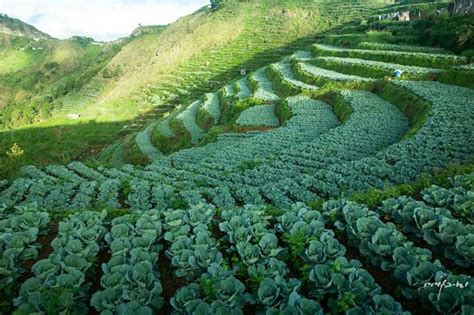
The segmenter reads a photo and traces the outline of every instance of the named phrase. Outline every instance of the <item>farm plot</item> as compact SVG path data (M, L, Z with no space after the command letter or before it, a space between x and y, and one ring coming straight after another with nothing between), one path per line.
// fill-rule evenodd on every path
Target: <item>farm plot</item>
M255 106L249 108L242 112L236 121L237 124L241 126L256 126L273 127L277 127L279 124L277 117L275 115L275 105L259 105Z
M329 56L349 58L356 58L380 61L385 62L391 62L409 65L438 68L448 68L455 65L462 65L468 61L465 57L447 54L440 54L419 52L384 50L375 50L353 49L343 48L320 44L314 44L312 47L312 52L318 56Z
M267 78L265 72L266 72L265 67L256 71L249 76L249 83L253 90L253 97L259 100L266 102L270 102L279 100L279 97L275 93L272 82Z
M177 115L177 119L182 121L184 126L191 136L191 141L196 144L203 135L204 131L196 124L196 116L198 111L203 104L199 101L195 101L187 107L184 111Z
M297 71L299 75L310 80L314 77L316 80L321 79L327 82L336 81L350 81L358 83L363 82L371 82L375 79L367 78L355 75L351 75L338 72L318 67L314 65L307 63L303 63L301 62L297 64Z
M402 78L416 78L420 79L425 78L430 74L438 74L443 71L440 69L426 68L422 67L401 65L392 63L353 58L325 57L317 57L312 61L316 65L325 68L352 74L358 74L362 76L379 77L390 76L394 70L402 70Z
M205 111L213 118L214 118L214 124L217 124L219 120L221 115L219 98L217 93L208 93L205 95L206 99L201 108Z
M242 78L235 82L235 87L237 91L238 91L237 96L239 99L246 99L250 97L252 93L247 84L247 78Z
M319 89L317 86L311 85L297 79L292 69L291 63L281 61L283 62L276 63L269 66L269 72L275 77L274 81L278 87L280 93L295 94L299 93L305 90L312 91Z

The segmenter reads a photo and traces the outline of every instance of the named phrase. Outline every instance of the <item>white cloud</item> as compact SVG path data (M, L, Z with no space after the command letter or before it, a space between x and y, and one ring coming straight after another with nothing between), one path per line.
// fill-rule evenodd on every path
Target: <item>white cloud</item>
M0 0L0 12L22 20L33 25L40 30L54 37L62 39L77 35L92 37L97 40L111 40L130 34L139 24L146 25L168 24L183 16L192 13L210 2L209 0Z

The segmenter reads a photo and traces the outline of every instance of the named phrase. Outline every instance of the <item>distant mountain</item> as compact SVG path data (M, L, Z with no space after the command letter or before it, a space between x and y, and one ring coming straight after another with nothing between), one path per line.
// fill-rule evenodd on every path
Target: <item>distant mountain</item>
M33 26L26 23L18 19L12 18L5 14L0 13L0 34L6 34L11 35L31 38L35 40L46 39L50 39L53 38L49 35L40 31Z
M135 29L132 33L132 36L140 36L142 35L155 33L156 34L160 33L164 30L165 30L167 26L163 25L157 25L143 26L141 25Z

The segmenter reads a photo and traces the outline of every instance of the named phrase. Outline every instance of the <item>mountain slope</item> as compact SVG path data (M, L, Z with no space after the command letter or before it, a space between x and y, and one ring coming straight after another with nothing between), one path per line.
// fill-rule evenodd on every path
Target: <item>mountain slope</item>
M16 128L52 117L55 110L60 109L63 105L60 98L79 90L95 76L120 49L122 44L97 43L89 38L76 37L66 40L45 39L35 40L27 37L7 35L0 46L0 91L2 95L0 106L3 114L0 121L0 128Z
M53 103L55 110L47 110L54 115L24 128L3 132L0 139L1 152L5 152L16 143L27 151L24 163L68 162L72 159L83 159L96 154L98 150L119 139L109 152L114 152L113 157L132 156L131 152L136 152L134 131L138 131L176 106L187 106L190 102L200 98L203 93L211 92L230 81L241 77L242 70L248 73L272 62L278 61L282 55L304 48L322 34L330 31L335 32L343 25L357 29L364 19L374 15L375 10L385 5L388 1L308 1L263 0L250 2L228 1L217 12L205 8L170 25L160 33L149 33L107 44L118 47L118 52L90 71L85 71L81 81L65 94L59 94ZM40 117L34 113L52 104L46 101L30 111L33 117ZM14 99L18 96L22 97L22 93L10 93L10 104L19 104ZM77 114L81 117L76 120L67 120L67 114ZM19 110L14 116L23 119L25 110ZM59 92L68 86L67 81L61 81Z
M367 81L364 76L374 76L383 78L396 69L403 69L405 79L435 79L445 83L473 87L473 81L468 71L460 71L457 67L467 62L469 58L456 55L442 48L417 47L416 45L424 42L430 45L438 45L469 55L469 49L472 45L472 38L467 30L472 22L468 17L464 18L455 17L426 20L426 17L432 16L436 9L446 7L448 3L420 3L411 5L400 4L390 9L395 12L399 10L409 10L413 13L420 12L420 16L410 23L391 21L377 22L371 15L365 23L348 25L319 37L319 41L337 43L355 48L364 48L384 50L396 48L402 51L412 49L411 53L394 52L370 53L359 49L342 51L338 48L316 49L317 58L308 57L312 62L325 69L311 67L311 72L318 72L325 75L337 75L330 70L345 73L338 76L343 80L349 80L352 74L358 70L364 74L359 80ZM230 82L225 86L210 87L209 91L217 92L216 108L222 107L223 113L216 112L223 118L213 118L205 109L207 96L199 95L183 107L177 108L170 117L154 122L135 137L126 143L125 149L127 150L125 162L132 163L145 163L163 158L156 154L147 154L156 148L164 154L168 154L190 146L206 144L210 141L215 141L219 133L232 131L241 132L234 124L238 113L248 107L266 102L280 101L272 88L272 81L284 96L290 95L296 91L317 91L318 88L297 80L292 73L291 64L279 63L260 70L248 76L242 75L241 80ZM444 31L440 32L446 25L452 25L457 34L449 36L454 39L450 41L443 40L447 35ZM366 61L354 58L367 59L366 55L379 61ZM416 55L420 52L432 52L434 55ZM400 47L389 43L405 43L410 44ZM236 98L237 93L241 94L243 90L247 90L244 97L240 96ZM286 82L279 82L283 75L291 75L285 78ZM376 16L387 9L374 12ZM282 66L288 70L275 69ZM427 37L427 28L431 33ZM322 89L323 94L328 89ZM353 34L355 28L358 33Z
M5 35L11 35L16 36L27 37L35 40L46 39L50 39L53 38L49 35L40 31L33 26L23 22L20 20L12 18L5 14L0 13L0 34Z
M121 135L145 126L147 121L177 105L184 104L206 91L240 75L241 70L252 71L271 61L276 61L283 53L307 46L318 33L371 14L374 8L383 5L384 1L357 1L348 5L342 1L277 1L264 0L250 2L228 1L217 12L204 8L189 16L182 18L159 33L146 34L122 40L108 45L118 45L119 52L111 59L105 59L100 68L85 72L92 75L64 95L64 101L71 110L61 111L52 117L22 129L6 131L0 140L0 146L5 153L15 142L27 151L26 158L30 163L44 163L48 161L65 162L92 154ZM15 98L24 94L24 88L20 94L13 85L8 102L18 108ZM68 132L73 124L75 132L83 134L83 141L76 141L76 137ZM53 101L54 108L62 108L63 95L55 95L60 97ZM72 122L65 117L70 113L79 114L81 118ZM15 117L23 119L25 110L21 109ZM35 137L29 136L29 130L35 130ZM31 77L24 72L16 77ZM61 141L54 140L59 133ZM67 80L62 86L67 87ZM38 108L46 107L41 104Z

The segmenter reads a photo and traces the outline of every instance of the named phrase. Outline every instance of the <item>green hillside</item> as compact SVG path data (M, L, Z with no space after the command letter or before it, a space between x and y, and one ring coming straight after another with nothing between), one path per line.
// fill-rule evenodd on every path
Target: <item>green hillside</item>
M239 77L242 69L248 72L278 59L281 55L306 46L321 32L362 17L371 15L374 8L380 6L383 1L356 2L352 4L299 1L264 1L250 2L230 1L215 12L205 8L170 25L162 33L150 33L130 38L115 44L107 44L106 50L117 54L109 61L109 54L100 65L104 69L91 78L92 72L82 66L78 67L84 74L84 81L53 103L72 109L66 113L62 112L50 119L19 129L4 132L0 140L1 152L5 152L15 143L27 150L24 163L38 163L43 164L57 161L63 163L84 156L89 156L99 148L120 138L123 133L129 134L131 130L138 130L172 106L185 105L209 89L216 88L231 79ZM28 111L42 111L52 104L44 104L42 97L34 110L31 102L22 110L21 102L15 101L15 109L11 109L15 121L23 121L28 117L32 120L42 116L22 114ZM69 136L70 125L74 125L75 133L83 132L83 141L78 142ZM57 83L60 92L72 82L65 78ZM69 113L80 114L81 119L70 121L64 117ZM10 102L19 92L10 92ZM32 77L17 73L23 79ZM61 134L60 141L52 140ZM89 138L95 132L99 136ZM100 132L94 128L102 126ZM30 135L31 130L35 130L34 135Z
M121 48L121 44L110 44L96 43L92 39L76 37L69 40L61 40L47 39L38 41L25 37L7 36L3 39L0 49L0 72L1 88L3 96L0 105L2 109L2 115L0 125L1 129L12 129L38 122L54 116L54 111L60 109L63 105L62 99L69 94L80 91L107 63Z
M469 63L473 53L474 40L470 30L474 24L472 17L436 17L436 11L447 7L448 3L434 3L402 4L395 7L368 10L366 5L360 12L366 14L364 18L354 21L347 17L348 22L335 28L292 42L292 44L280 49L276 57L269 55L261 65L255 60L255 67L240 65L241 69L255 69L268 63L280 60L283 56L300 49L307 48L308 42L343 46L335 49L322 45L309 47L309 54L314 65L329 70L381 79L388 78L393 70L400 69L404 71L403 79L426 80L434 80L474 88L474 82L471 72L457 68ZM311 78L298 70L298 64L290 60L281 65L273 65L264 69L259 75L264 82L269 80L269 89L274 85L278 91L274 97L256 96L262 93L258 81L246 72L239 75L238 67L234 69L234 76L230 76L223 80L227 85L211 85L194 95L187 89L187 97L179 96L179 107L174 110L172 114L152 123L135 137L126 140L124 147L117 147L114 151L106 150L103 156L116 162L122 148L127 151L125 161L131 163L148 163L161 155L150 149L154 146L157 151L166 154L195 145L203 145L216 140L219 133L239 130L234 124L239 113L248 107L270 101L278 101L280 96L284 97L307 90L308 94L319 96L346 85L325 84L325 80ZM197 109L194 114L197 125L187 127L186 122L179 119L180 112L185 111L187 106L197 100L201 100L202 108L207 104L205 93L213 92L217 108L221 106L223 111L219 118L214 120L203 109ZM397 10L408 10L413 15L419 14L419 18L409 22L379 21L377 17L387 12L397 12ZM333 5L329 9L322 5L314 5L318 11L329 10L328 15L333 17L335 11L348 12L353 19L357 9L347 10L347 4ZM283 76L286 74L291 75L291 79L301 79L324 86L320 89L314 89L302 82L298 82L296 87ZM204 58L212 70L216 67L208 60L217 59L217 66L230 61L221 61L211 53ZM296 78L290 73L295 66L297 73ZM439 48L418 47L420 44ZM393 53L383 53L383 50L393 50ZM267 42L264 36L257 41ZM244 97L236 93L243 93L243 88L246 92ZM252 18L251 28L257 22ZM344 19L344 15L338 14L339 18ZM185 80L182 84L190 85ZM209 79L204 81L213 84ZM198 132L199 136L192 134ZM403 44L398 46L393 43Z
M0 13L0 32L4 35L10 35L29 38L38 40L39 39L51 39L51 36L42 32L31 25L27 24L22 21L8 16L8 15Z
M0 314L30 314L325 314L466 315L474 312L474 88L472 16L449 16L449 1L258 1L219 1L218 9L205 8L164 28L140 28L93 78L62 98L68 105L52 113L52 119L0 133L5 151L0 186ZM397 12L410 12L411 21L394 21ZM81 116L76 119L63 118L73 110ZM74 105L88 98L82 109Z

